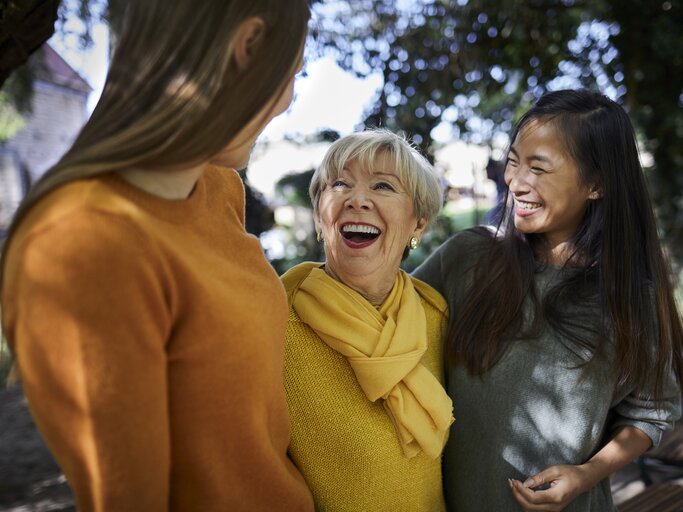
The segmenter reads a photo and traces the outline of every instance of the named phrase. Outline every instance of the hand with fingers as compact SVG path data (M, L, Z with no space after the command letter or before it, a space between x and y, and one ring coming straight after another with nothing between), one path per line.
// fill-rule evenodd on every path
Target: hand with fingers
M579 465L558 465L552 466L530 477L524 482L517 480L509 480L513 495L524 511L545 512L557 512L562 510L581 494L589 490L599 482L642 454L652 446L652 441L646 433L635 427L623 426L615 430L610 440L586 463Z
M514 497L525 512L559 512L567 506L580 494L588 490L593 485L590 478L583 466L569 465L552 466L529 478L524 482L510 479L509 483Z

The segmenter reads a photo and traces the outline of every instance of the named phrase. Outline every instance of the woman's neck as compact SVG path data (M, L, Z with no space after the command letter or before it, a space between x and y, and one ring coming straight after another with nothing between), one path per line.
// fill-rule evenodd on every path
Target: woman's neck
M580 267L586 264L585 257L575 253L575 247L570 241L566 240L555 242L544 239L544 243L535 251L537 259L547 264L559 267L569 266L574 267Z
M359 283L349 282L349 280L341 280L336 273L331 269L329 265L325 265L324 270L329 276L356 291L375 307L378 307L382 305L391 291L394 285L394 279L389 283Z
M203 164L189 168L156 170L137 168L131 168L119 171L118 174L126 181L134 186L143 190L153 195L170 200L180 200L188 198L191 194L198 180L204 171L207 164Z

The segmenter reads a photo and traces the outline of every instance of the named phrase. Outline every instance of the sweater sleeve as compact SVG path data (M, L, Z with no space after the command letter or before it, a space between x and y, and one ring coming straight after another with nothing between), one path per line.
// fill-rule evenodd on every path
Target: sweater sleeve
M672 429L674 424L681 416L681 389L671 365L671 354L669 354L669 368L665 375L662 387L661 401L657 402L653 398L654 392L654 372L652 372L651 381L641 390L633 391L617 402L613 409L615 414L611 425L613 429L622 426L631 426L639 429L650 437L653 449L658 446L665 431ZM651 341L651 346L655 345L655 340L659 334L659 327L656 315L656 298L654 288L648 284L646 304L651 307L649 319L643 327ZM651 358L658 357L653 354Z
M118 510L160 511L168 509L170 462L165 346L171 329L167 302L162 284L160 260L153 257L153 249L129 220L98 212L81 212L31 235L16 249L21 252L7 266L12 278L8 306L11 343L14 347L26 395L37 424L73 489L79 510L90 511Z
M656 448L661 441L664 432L673 428L674 423L681 417L681 391L673 373L670 371L664 384L661 403L656 403L649 394L634 391L618 402L614 408L615 415L611 425L612 430L622 426L632 426L644 432L652 441L652 449Z
M481 251L488 239L480 233L471 229L457 233L447 240L432 253L411 275L427 283L448 299L452 315L455 310L454 297L462 295L462 289L468 288L470 279L466 277L473 264L479 260Z

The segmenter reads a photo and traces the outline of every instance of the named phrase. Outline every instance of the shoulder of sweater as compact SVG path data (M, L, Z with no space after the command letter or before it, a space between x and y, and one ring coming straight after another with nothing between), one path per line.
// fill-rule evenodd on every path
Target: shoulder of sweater
M96 243L99 237L92 239L86 235L99 233L105 226L115 224L121 226L125 225L140 235L140 230L136 228L134 220L139 214L140 209L137 204L124 196L112 192L103 180L90 179L72 182L56 189L37 202L22 221L12 240L25 240L52 231L57 232L62 236L87 243ZM71 231L72 237L67 236Z
M141 250L149 256L153 250L150 233L142 227L138 219L143 215L142 210L133 200L114 191L108 182L110 178L104 177L75 181L59 187L37 202L21 222L11 239L7 248L7 268L11 268L13 262L18 265L23 257L28 256L33 247L36 251L50 250L66 263L70 261L88 265L109 264L113 261L134 260Z
M492 249L492 244L496 243L495 234L486 226L480 226L464 230L455 234L438 247L430 258L436 258L444 273L438 278L443 280L443 276L457 274L467 268L470 268L482 258L486 253Z
M13 260L18 264L21 259L30 255L32 251L45 252L51 251L64 264L72 263L89 267L101 265L103 271L115 261L125 262L129 265L140 257L141 252L149 256L153 250L150 244L151 240L149 234L124 213L119 213L103 208L91 208L83 206L56 212L49 212L35 219L25 219L11 240L8 249L8 263L10 267Z
M156 244L150 243L149 237L136 224L125 217L102 210L83 208L72 208L67 211L48 214L31 222L28 218L24 220L6 248L6 257L4 272L7 277L3 291L3 304L12 298L22 284L29 285L35 280L44 280L47 276L55 283L69 283L68 288L74 292L83 288L96 289L91 276L108 275L122 275L146 283L152 276L156 276L162 266L157 256Z
M234 189L240 196L244 196L244 184L238 172L234 169L226 167L222 167L215 165L209 164L204 172L204 179L205 179L209 189L212 189L212 185L225 186L227 185L230 189Z
M459 232L450 237L443 245L446 249L459 251L475 250L480 249L487 246L495 241L495 233L490 226L477 226Z
M203 177L205 188L209 192L208 196L214 204L211 210L229 205L230 209L234 210L243 227L245 226L246 201L245 194L245 185L237 171L231 168L210 164L203 173Z
M38 218L47 220L75 212L84 210L117 211L124 212L132 205L132 201L124 195L115 193L111 185L112 180L122 178L115 178L109 174L93 178L76 180L61 186L51 191L37 202L30 213Z

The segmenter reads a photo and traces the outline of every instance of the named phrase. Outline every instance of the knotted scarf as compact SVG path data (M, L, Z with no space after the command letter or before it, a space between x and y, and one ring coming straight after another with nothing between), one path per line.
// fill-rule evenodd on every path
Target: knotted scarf
M407 274L400 270L391 292L378 310L357 292L331 277L322 268L312 268L293 298L293 307L303 322L309 325L326 344L346 357L365 395L372 401L382 398L384 407L394 425L405 456L410 458L422 451L431 458L436 458L441 454L449 427L453 421L451 400L438 380L420 361L427 348L427 329L425 313L420 298Z

